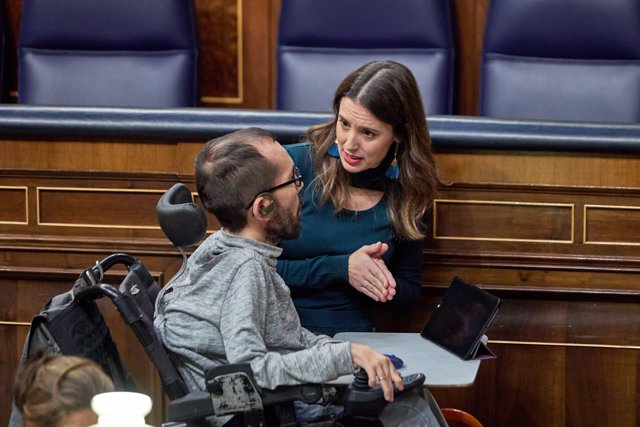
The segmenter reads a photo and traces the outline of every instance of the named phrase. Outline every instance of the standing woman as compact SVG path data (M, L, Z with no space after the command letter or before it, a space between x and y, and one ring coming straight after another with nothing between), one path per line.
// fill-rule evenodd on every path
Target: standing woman
M278 261L277 270L291 289L291 294L303 326L313 331L331 335L344 331L370 331L374 329L372 310L374 302L386 303L404 312L419 300L421 280L422 242L425 235L424 217L431 207L438 183L437 173L421 97L414 76L408 68L393 61L374 61L363 66L346 77L337 89L333 102L334 120L308 129L308 142L286 146L307 184L301 192L303 198L302 233L300 239L281 242L283 252Z

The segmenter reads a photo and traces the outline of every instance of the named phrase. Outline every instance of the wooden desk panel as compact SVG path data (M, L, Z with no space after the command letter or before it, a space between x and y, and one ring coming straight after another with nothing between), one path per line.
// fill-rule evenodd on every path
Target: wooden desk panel
M423 298L415 310L400 314L379 313L381 331L417 332L422 328L452 277L458 275L503 297L506 301L488 334L499 359L482 364L474 386L467 390L436 390L440 405L461 407L491 426L537 426L586 425L596 417L602 425L635 426L639 406L632 379L637 377L637 356L640 334L636 313L640 312L640 259L638 209L640 205L640 155L481 150L447 150L440 146L436 157L443 180L452 184L441 188L432 234L425 240L423 262ZM8 421L9 379L17 366L28 321L48 298L68 288L82 269L113 252L124 251L141 258L162 284L178 268L180 258L155 225L154 200L175 182L184 182L193 190L193 160L204 141L105 139L52 140L41 136L0 140L0 194L6 195L0 208L0 330L5 351L0 354L3 384L0 388L0 425ZM125 358L142 377L142 384L154 397L154 415L150 422L159 426L164 410L159 382L132 337L117 318L108 317L116 340L123 343ZM219 227L211 216L209 230Z

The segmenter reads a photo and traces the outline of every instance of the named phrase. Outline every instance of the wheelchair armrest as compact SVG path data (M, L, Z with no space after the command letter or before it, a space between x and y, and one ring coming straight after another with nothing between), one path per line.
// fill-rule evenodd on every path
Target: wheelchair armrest
M323 389L319 384L307 384L292 386L281 386L273 390L262 390L257 386L249 364L238 364L221 366L205 371L206 392L193 392L169 403L168 421L185 421L200 420L213 415L219 416L257 411L263 411L265 407L274 406L299 400L309 403L317 401L322 395ZM341 419L348 425L359 425L365 422L375 422L386 405L382 391L379 385L372 389L368 387L368 380L364 369L355 373L354 381L345 394L345 411ZM414 374L405 378L405 388L404 392L422 386L425 380L424 374ZM397 394L403 393L395 390Z
M318 384L307 384L284 386L279 386L273 390L261 389L256 382L249 364L231 364L213 368L205 372L205 381L207 391L215 394L221 391L221 387L220 379L229 374L244 373L253 388L255 388L260 395L263 407L297 400L309 403L317 401L322 395L322 386Z
M168 417L169 421L188 421L200 419L213 415L217 416L235 414L243 412L260 411L267 407L300 400L308 403L316 401L322 396L322 386L317 384L307 384L291 386L280 386L273 390L260 389L255 380L249 364L232 364L213 368L205 371L205 380L207 391L190 393L169 403Z
M168 420L174 422L183 422L202 419L215 414L213 403L210 393L202 391L203 392L192 392L184 396L171 401L168 408Z
M190 421L202 419L209 416L218 416L264 410L260 390L255 381L249 364L238 364L236 365L225 365L205 370L205 382L207 391L192 392L183 397L174 400L169 403L168 416L168 421Z
M269 406L277 404L289 402L297 400L307 403L312 403L317 401L322 397L323 387L318 384L301 384L303 385L281 386L273 390L269 390L263 389L261 397L263 402L263 406Z

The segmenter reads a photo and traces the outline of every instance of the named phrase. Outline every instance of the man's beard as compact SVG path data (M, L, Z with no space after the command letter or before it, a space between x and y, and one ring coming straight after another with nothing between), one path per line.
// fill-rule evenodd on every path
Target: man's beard
M301 233L300 217L302 203L300 203L298 211L295 216L290 210L284 208L279 204L277 204L272 214L272 219L267 225L265 230L266 236L266 240L274 244L276 244L282 240L297 239Z

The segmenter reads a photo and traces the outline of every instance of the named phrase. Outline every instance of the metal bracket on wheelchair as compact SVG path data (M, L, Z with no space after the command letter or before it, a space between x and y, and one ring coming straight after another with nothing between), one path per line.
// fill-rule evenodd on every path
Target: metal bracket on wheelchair
M81 275L86 285L90 286L94 286L103 281L104 275L104 270L102 266L99 261L96 261L96 266L87 268L83 271Z
M136 258L130 255L123 253L114 253L100 261L96 261L96 266L85 269L81 275L87 285L92 286L101 283L104 278L104 273L117 264L123 264L128 270L136 260Z
M263 409L263 404L259 393L259 389L252 377L245 372L230 372L218 375L207 380L207 389L210 393L215 413L217 416L228 414L242 412L248 412Z
M259 388L255 383L249 367L249 373L244 369L250 365L226 365L208 370L205 374L207 392L193 392L170 402L168 410L168 420L175 422L200 422L211 415L220 416L230 414L246 413L264 410Z

